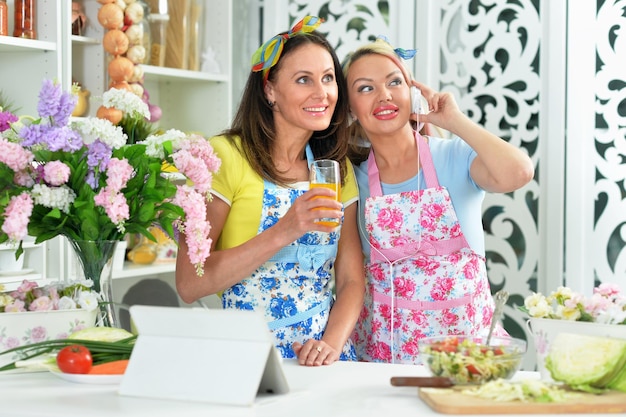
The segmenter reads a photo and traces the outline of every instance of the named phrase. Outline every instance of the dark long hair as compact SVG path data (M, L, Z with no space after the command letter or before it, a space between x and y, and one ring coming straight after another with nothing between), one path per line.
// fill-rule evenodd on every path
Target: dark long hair
M251 71L248 78L240 103L230 128L221 133L232 140L237 136L241 138L241 152L254 170L263 178L282 185L286 185L293 181L277 170L273 162L271 152L276 136L273 110L268 103L264 91L263 71L255 72ZM340 161L343 183L345 178L347 160L348 140L347 130L348 108L347 88L340 62L334 50L323 34L317 31L304 34L299 34L288 39L284 44L282 53L276 65L270 69L268 79L273 80L281 67L282 59L301 46L308 44L314 44L322 46L330 53L333 60L336 80L338 88L338 100L329 127L322 131L314 131L309 141L315 159L334 159Z

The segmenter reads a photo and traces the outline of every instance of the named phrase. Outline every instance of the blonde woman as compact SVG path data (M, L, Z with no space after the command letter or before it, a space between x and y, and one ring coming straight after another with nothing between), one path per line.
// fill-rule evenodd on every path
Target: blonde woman
M404 363L419 363L417 341L424 337L454 334L482 334L488 329L493 311L493 304L486 272L481 207L485 192L510 192L528 183L534 175L532 162L526 154L473 122L461 112L451 94L437 92L413 80L398 54L407 54L405 50L396 50L386 41L380 39L355 50L344 63L355 142L367 144L357 149L354 161L360 196L359 223L366 268L366 291L364 308L356 326L354 338L359 360ZM455 136L451 139L425 137L417 133L412 122L410 90L411 86L419 88L428 105L429 113L418 115L419 121L447 130Z

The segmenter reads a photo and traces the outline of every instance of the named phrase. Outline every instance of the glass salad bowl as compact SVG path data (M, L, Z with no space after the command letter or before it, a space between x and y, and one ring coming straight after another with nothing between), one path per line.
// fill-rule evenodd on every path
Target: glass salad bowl
M488 346L486 342L486 337L474 336L456 336L427 337L418 342L420 359L425 368L434 376L441 376L450 378L455 385L477 385L493 380L511 378L520 367L522 360L527 348L527 342L521 339L502 337L492 337Z

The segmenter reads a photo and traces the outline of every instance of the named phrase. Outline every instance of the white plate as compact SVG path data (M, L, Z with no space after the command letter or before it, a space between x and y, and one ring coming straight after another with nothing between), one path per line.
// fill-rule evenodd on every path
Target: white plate
M58 370L50 369L50 372L60 378L70 382L84 384L91 384L106 385L117 384L121 383L123 375L100 375L78 374L74 374L64 373Z
M32 269L21 269L23 270L11 271L0 271L0 276L20 276L29 274L35 271Z

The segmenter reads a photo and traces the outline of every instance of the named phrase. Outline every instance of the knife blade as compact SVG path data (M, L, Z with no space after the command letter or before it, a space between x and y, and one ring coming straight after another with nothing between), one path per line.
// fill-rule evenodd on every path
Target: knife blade
M449 378L445 377L391 377L390 382L392 386L429 387L444 388L451 387L454 385L453 381Z

